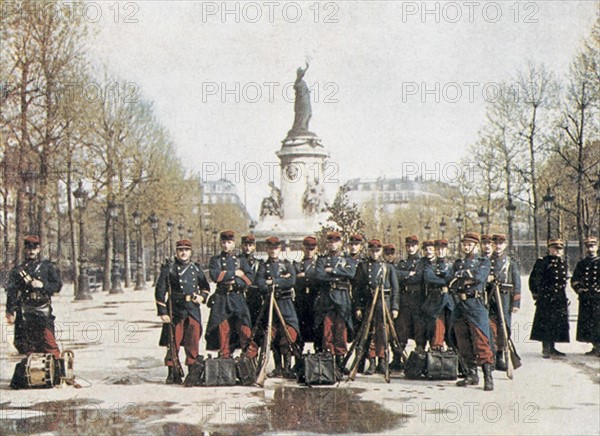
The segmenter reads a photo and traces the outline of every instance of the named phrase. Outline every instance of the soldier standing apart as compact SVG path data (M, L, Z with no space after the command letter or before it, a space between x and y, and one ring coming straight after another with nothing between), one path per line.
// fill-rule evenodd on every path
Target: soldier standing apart
M490 344L489 314L484 302L484 292L490 270L490 261L486 256L477 257L477 247L479 243L479 234L472 232L467 232L462 239L462 248L464 257L455 261L453 265L453 279L451 283L451 289L457 294L458 302L452 315L452 324L459 353L464 360L467 367L466 378L457 382L457 386L478 385L479 381L477 366L482 365L484 377L484 391L493 391L492 366L494 359Z
M491 333L494 340L495 362L495 369L502 371L507 371L506 360L509 356L504 356L503 350L506 348L506 339L502 332L501 321L498 304L496 300L495 286L499 287L502 307L506 324L506 328L509 336L511 331L511 315L519 311L521 298L521 288L520 271L518 263L506 254L506 235L502 234L493 234L492 241L494 245L494 252L491 258L491 267L490 274L493 278L490 291L488 295L489 307L489 313Z
M341 250L342 246L341 235L338 231L327 232L327 255L317 258L315 275L319 283L319 294L315 302L315 329L322 328L323 336L322 344L324 349L329 350L335 357L337 366L343 371L342 364L343 358L347 351L348 331L353 332L351 293L351 282L355 275L358 262L349 257L343 256Z
M253 276L255 279L261 261L255 257L256 246L255 243L255 236L251 234L242 236L241 241L241 251L240 258L244 258L253 271ZM252 284L248 286L248 289L246 293L246 300L250 313L252 326L255 324L263 303L263 298L254 280Z
M40 260L40 239L34 235L25 237L24 242L25 261L11 270L7 286L6 320L8 325L15 324L15 345L20 353L48 353L53 355L56 359L60 359L60 351L55 338L55 317L52 313L51 296L61 291L62 285L59 273L53 264L49 260Z
M548 254L543 258L537 259L529 278L529 288L535 301L536 307L530 339L542 342L542 354L545 359L553 356L564 356L565 354L555 349L555 342L569 342L568 301L566 294L567 274L567 267L562 258L564 247L563 241L559 239L550 239L548 243Z
M586 249L586 257L578 262L571 280L571 285L575 291L579 296L579 308L576 339L580 342L592 342L592 350L584 354L593 356L600 357L600 257L598 257L598 240L594 237L589 237L584 240L584 244Z
M233 351L238 345L245 351L248 358L256 358L258 349L255 342L251 340L251 322L250 315L244 294L252 283L253 275L252 269L246 260L235 255L235 234L230 229L220 232L220 239L221 253L211 257L209 264L209 273L211 278L216 284L216 290L209 300L210 314L206 332L207 350L219 350L220 358L230 358Z
M200 309L200 302L206 302L210 291L209 283L199 265L191 261L192 253L192 242L185 239L176 242L176 254L174 263L169 262L163 265L155 288L155 297L158 314L163 324L160 342L160 346L169 346L169 328L174 328L175 353L179 353L180 346L183 342L186 356L185 364L189 367L195 362L199 352L199 343L202 332L202 327ZM179 374L173 370L174 363L168 350L165 359L165 364L168 368L167 384L181 384L182 380ZM169 284L171 291L172 319L169 315L168 306L168 290Z
M368 243L369 259L358 265L355 282L356 286L353 294L356 318L360 320L367 315L377 288L384 294L384 300L394 319L398 316L399 302L399 289L396 270L394 266L382 260L382 242L378 239L370 239ZM379 296L375 306L373 319L374 331L374 338L369 345L368 356L369 366L363 374L370 375L375 372L384 374L388 363L385 359L385 352L388 345L385 341L385 333L386 324L380 298ZM375 357L379 359L375 367Z
M281 244L278 237L270 237L265 240L268 257L266 261L262 262L259 268L256 283L262 293L266 296L274 291L276 301L286 324L287 330L292 343L296 343L300 327L293 301L294 293L294 286L296 282L296 271L290 260L280 260ZM272 328L273 350L275 369L268 377L275 377L296 378L291 368L291 345L288 341L278 316L274 313L273 317L275 321Z
M427 324L427 331L431 349L440 351L443 350L444 342L451 343L445 335L449 330L449 325L452 311L454 310L455 304L454 300L448 292L448 283L452 277L452 272L451 265L447 258L448 242L445 238L433 241L436 254L436 258L430 263L425 266L424 273L424 281L428 291L427 298L422 308Z
M296 296L295 300L296 310L300 323L300 349L303 350L304 346L304 342L314 342L314 351L321 350L320 342L321 338L319 334L315 334L314 325L314 310L313 306L318 293L317 282L315 276L317 239L312 236L308 236L303 239L303 252L304 258L300 261L295 261L294 265L296 272Z
M395 326L401 348L405 348L410 338L414 339L419 350L424 350L426 343L426 339L425 326L421 317L421 307L424 301L421 283L413 283L409 285L407 279L415 275L418 262L420 258L418 245L419 241L416 235L412 235L405 238L405 248L407 255L406 260L401 260L398 264L397 270L399 278L400 307L399 314L395 321ZM393 360L389 369L398 371L403 369L401 358L401 352L394 352Z

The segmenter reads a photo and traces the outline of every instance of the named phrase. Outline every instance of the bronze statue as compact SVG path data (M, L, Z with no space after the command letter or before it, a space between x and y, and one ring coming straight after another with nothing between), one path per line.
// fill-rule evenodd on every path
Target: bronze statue
M308 130L310 120L312 113L310 98L310 92L306 83L303 79L306 72L309 66L308 61L305 68L299 67L297 70L297 77L294 85L295 93L295 103L294 107L295 115L294 122L292 128L288 133L288 137L302 135L309 135L314 136L314 134Z

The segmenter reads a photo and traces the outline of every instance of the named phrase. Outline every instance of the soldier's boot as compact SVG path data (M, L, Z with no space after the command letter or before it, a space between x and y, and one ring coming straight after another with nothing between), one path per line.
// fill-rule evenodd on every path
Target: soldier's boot
M273 378L279 378L283 376L283 371L281 359L281 353L277 350L273 350L273 354L275 366L274 370L267 374L268 377Z
M484 391L492 391L494 388L492 373L492 364L488 363L482 365L482 367L484 378Z
M402 355L402 354L401 350L400 352L394 352L392 361L389 366L390 370L397 371L402 371L404 368L404 366L401 359Z
M385 360L385 358L378 358L378 361L376 369L376 373L379 374L385 374L387 363Z
M345 375L349 375L350 373L343 363L344 357L343 355L336 355L335 358L335 362L341 374Z
M507 369L507 365L504 359L504 352L500 351L496 353L495 368L497 370L502 371L506 371Z
M365 376L366 375L373 375L375 371L375 366L376 366L375 362L375 358L368 358L368 363L369 365L367 369L363 372Z
M287 379L295 379L296 375L294 371L291 367L291 357L290 353L287 353L283 354L283 377Z
M456 385L462 387L470 385L478 385L479 383L479 378L477 372L477 366L473 364L469 364L467 367L466 371L466 375L464 379L457 382Z
M560 356L566 356L566 354L562 352L561 352L555 348L555 344L554 342L550 342L550 353L551 355Z
M167 384L174 384L175 378L175 373L172 366L168 366L168 375L165 382Z
M542 354L543 358L550 358L550 353L551 355L550 349L551 351L551 346L549 342L543 341L542 344Z

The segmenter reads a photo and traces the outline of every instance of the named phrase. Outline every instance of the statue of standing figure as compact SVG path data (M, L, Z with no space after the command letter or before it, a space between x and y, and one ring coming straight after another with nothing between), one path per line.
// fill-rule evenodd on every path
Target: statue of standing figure
M288 137L302 135L307 135L316 136L308 130L309 126L309 123L312 113L310 98L310 92L306 83L303 79L306 72L309 66L308 61L305 68L299 67L297 70L297 76L294 84L295 94L295 102L294 109L295 113L294 122L292 128L288 133Z

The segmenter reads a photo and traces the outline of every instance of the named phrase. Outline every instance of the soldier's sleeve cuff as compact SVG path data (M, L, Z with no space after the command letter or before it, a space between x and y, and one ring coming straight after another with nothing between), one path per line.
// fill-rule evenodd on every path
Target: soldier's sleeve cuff
M221 271L221 272L217 278L216 282L220 282L224 279L226 272L227 271Z
M252 283L250 279L245 275L242 275L241 279L246 283L246 285L250 286Z

